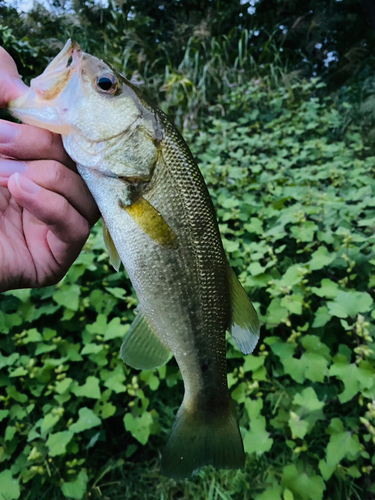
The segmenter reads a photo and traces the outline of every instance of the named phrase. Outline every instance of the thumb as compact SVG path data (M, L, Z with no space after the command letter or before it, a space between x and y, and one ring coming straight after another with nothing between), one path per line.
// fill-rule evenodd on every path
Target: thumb
M23 83L19 74L18 73L16 65L12 57L0 46L0 108L5 107L9 101L18 97L27 91L28 87Z

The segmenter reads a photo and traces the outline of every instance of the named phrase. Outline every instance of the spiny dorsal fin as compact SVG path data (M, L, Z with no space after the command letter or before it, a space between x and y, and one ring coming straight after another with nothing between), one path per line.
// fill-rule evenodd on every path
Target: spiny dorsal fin
M231 320L230 331L234 340L240 349L245 354L250 354L254 349L259 339L260 323L256 312L252 304L232 268L229 268L229 277L231 301Z
M122 207L131 217L136 224L153 240L165 248L174 249L177 247L177 242L176 235L162 216L149 202L142 197L141 197L130 205L123 204Z
M121 260L108 229L108 228L104 220L102 218L103 234L104 242L107 249L109 255L110 261L115 270L118 272L121 264Z
M156 368L164 364L169 359L170 351L159 339L156 332L138 306L138 314L132 324L129 331L126 336L121 348L121 358L126 364L134 368L148 370Z

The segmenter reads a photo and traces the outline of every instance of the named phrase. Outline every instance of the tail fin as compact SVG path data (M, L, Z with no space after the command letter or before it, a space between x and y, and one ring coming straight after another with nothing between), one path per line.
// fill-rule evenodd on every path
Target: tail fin
M194 412L188 411L182 404L177 414L172 430L165 447L161 461L161 474L176 479L189 478L206 465L212 465L219 469L229 469L242 468L245 463L245 454L236 416L234 404L232 401L225 416L213 417L200 411Z

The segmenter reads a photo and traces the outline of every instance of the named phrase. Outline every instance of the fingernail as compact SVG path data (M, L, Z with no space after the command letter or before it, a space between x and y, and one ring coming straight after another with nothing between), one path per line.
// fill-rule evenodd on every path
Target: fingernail
M10 124L9 122L0 121L0 144L8 144L14 141L19 134L20 133L20 129L18 126Z
M20 176L18 172L15 175L15 180L17 185L20 189L28 194L36 195L41 189L41 187L26 177L21 175Z
M5 159L0 159L0 176L4 177L8 177L12 175L17 172L19 173L23 173L26 171L27 167L26 163L22 161L11 160Z

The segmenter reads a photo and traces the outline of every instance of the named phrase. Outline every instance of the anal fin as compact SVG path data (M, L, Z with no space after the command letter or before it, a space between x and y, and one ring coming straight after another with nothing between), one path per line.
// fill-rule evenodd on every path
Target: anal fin
M129 331L126 336L121 348L121 358L126 364L134 368L148 370L156 368L164 364L169 358L171 351L160 341L152 327L138 306L138 314L132 324Z
M115 246L104 219L102 219L103 233L103 239L109 255L110 261L112 265L116 271L120 271L119 270L121 263L121 259L119 255Z
M259 339L260 324L258 316L252 304L245 291L234 272L232 268L229 268L229 275L231 302L231 320L230 331L234 340L240 349L245 354L250 354L254 349Z

